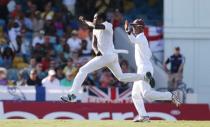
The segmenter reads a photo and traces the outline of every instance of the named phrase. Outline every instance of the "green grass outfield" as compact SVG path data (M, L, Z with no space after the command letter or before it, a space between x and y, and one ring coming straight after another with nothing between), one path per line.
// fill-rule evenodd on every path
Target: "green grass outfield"
M106 120L102 121L93 121L85 120L81 121L75 120L0 120L0 127L210 127L210 121L160 121L158 120L152 121L148 123L135 123L129 120L121 121Z

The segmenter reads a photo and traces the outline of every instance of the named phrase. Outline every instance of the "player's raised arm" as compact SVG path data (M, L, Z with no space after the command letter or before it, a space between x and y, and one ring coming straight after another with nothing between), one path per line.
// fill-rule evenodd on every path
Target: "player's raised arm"
M129 28L129 25L128 20L125 20L124 27L125 30L128 34L129 36L132 32L132 30L133 29Z
M144 23L142 19L137 19L133 21L134 22L130 24L132 27L133 28L129 27L129 24L127 20L125 22L124 26L125 30L128 34L129 39L131 43L140 43L140 40L135 37L137 34L138 33L142 33L144 30Z
M128 26L130 25L129 24L128 20L125 20L124 27L125 30L128 35L128 37L130 41L128 42L134 43L138 43L138 38L137 40L133 34L132 28Z
M104 21L104 18L102 14L100 14L96 13L94 16L93 22L85 20L83 16L80 16L79 19L80 21L88 25L88 26L93 28L94 29L106 30L105 29L105 25L101 23Z

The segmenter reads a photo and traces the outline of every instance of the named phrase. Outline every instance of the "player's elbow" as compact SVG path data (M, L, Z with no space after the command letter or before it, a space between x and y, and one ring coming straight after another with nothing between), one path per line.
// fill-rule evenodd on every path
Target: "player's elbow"
M132 100L140 99L141 97L140 98L140 93L133 93L132 91Z

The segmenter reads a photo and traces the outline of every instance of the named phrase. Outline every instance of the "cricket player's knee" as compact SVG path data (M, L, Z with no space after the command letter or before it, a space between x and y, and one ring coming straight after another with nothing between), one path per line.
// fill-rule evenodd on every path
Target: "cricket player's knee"
M145 99L151 99L152 98L150 92L151 91L144 91L146 92L142 92L144 93L142 94Z
M80 68L78 73L87 74L89 73L87 68L86 67L82 67Z
M135 92L132 92L132 100L139 99L141 98L140 91L139 93Z

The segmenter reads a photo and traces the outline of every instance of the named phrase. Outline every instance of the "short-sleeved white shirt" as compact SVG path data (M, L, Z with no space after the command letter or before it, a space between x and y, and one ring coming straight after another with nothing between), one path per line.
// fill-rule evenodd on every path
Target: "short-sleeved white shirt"
M113 38L113 31L112 24L106 21L102 23L105 27L105 30L93 29L93 36L96 36L98 42L97 47L98 45L98 50L103 54L108 54L113 53L114 49Z
M49 88L60 87L60 81L56 78L52 81L49 80L49 77L47 77L42 80L42 84L44 87Z
M34 48L36 45L37 44L44 44L44 37L41 37L37 36L33 38L32 45Z

